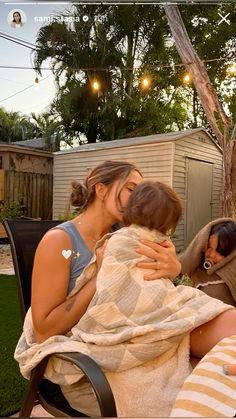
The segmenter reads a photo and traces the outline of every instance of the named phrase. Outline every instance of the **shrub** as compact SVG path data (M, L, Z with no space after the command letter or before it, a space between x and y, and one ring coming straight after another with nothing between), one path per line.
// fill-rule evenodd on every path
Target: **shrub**
M75 219L75 215L71 213L70 213L66 215L60 214L56 217L56 220L61 221L69 221L73 219L74 217Z
M177 285L181 285L192 286L192 282L190 277L186 274L185 275L181 274L175 278L173 282L175 286L176 285L177 287Z
M17 201L13 201L9 204L3 203L3 204L0 208L0 222L7 218L12 219L21 217L23 214L23 208L20 202L16 200Z

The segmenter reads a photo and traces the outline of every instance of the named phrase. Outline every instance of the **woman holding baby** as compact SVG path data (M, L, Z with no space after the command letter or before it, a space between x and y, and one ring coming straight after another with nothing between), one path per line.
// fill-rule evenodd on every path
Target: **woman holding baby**
M114 224L122 222L124 214L134 193L137 201L143 179L140 171L131 163L116 161L106 161L93 169L86 179L84 185L78 183L73 185L72 205L81 207L80 214L71 221L66 222L49 231L43 238L36 251L32 281L32 323L36 340L31 345L45 344L55 336L65 335L72 330L94 304L97 298L96 283L98 275L98 284L106 266L110 262L112 254L106 259L110 243L106 241L96 251L96 268L92 277L73 295L73 290L77 285L77 279L91 261L95 243L111 231ZM121 370L106 372L115 396L122 389L124 399L128 394L127 388L124 392L124 382L130 382L130 393L132 389L132 374L134 374L133 386L137 389L138 377L149 371L152 385L159 391L158 380L163 379L159 374L165 362L176 370L180 358L185 360L185 377L189 370L188 353L200 359L221 339L236 333L236 311L230 306L209 297L197 290L191 292L184 287L180 292L183 308L199 297L207 307L212 305L210 316L201 317L195 327L186 326L177 333L175 329L168 333L163 329L163 342L167 341L167 350L160 354L156 364L155 353L148 360L125 371ZM179 274L181 266L176 257L175 249L172 243L166 239L170 229L173 231L178 221L181 211L179 210L174 222L167 222L163 230L159 225L144 225L148 217L144 216L144 222L139 230L160 231L164 241L155 242L150 234L137 236L135 243L132 269L139 273L139 285L142 291L153 286L157 291L166 277L165 282L174 301L177 301L176 292L171 280ZM73 407L89 415L99 415L95 398L87 383L83 378L70 385L62 385L63 393ZM171 188L167 189L157 203L157 208L164 204L164 197L171 195L174 200L173 211L181 206L178 198ZM144 399L137 409L136 415L153 416L153 410L147 411ZM140 205L139 210L149 211L148 205L157 192L151 183L152 196ZM166 320L176 317L174 311L166 313L164 298L159 309ZM159 404L156 408L156 415L166 416L171 409ZM122 402L117 395L118 414L129 416L131 412L122 408ZM173 379L171 393L175 396L181 384ZM115 272L122 272L123 261L118 263ZM127 343L136 345L138 336L132 340L130 336ZM21 354L16 350L16 358L21 364ZM141 388L143 394L147 396L149 383L146 388ZM70 257L65 258L62 251L70 251ZM91 346L91 341L80 337L84 342ZM183 315L188 326L187 310ZM178 312L180 303L175 302L176 312ZM171 404L173 396L168 395L167 400ZM119 235L115 233L111 239L111 243ZM129 249L125 247L119 249L124 253ZM152 402L154 409L156 401L152 396ZM165 208L166 219L168 219L168 212ZM155 316L159 311L154 307ZM170 381L173 374L170 368ZM168 295L165 300L168 307ZM169 202L166 209L171 208ZM158 347L163 343L158 341ZM113 327L113 334L117 328ZM150 346L154 342L150 339ZM155 317L155 329L157 322ZM160 190L161 185L156 189Z

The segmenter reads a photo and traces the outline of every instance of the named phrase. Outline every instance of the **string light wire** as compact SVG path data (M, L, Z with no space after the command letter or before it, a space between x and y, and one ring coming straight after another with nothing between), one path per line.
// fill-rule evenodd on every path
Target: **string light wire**
M25 47L33 51L37 51L36 46L32 43L29 42L0 31L0 37L9 41ZM72 71L96 71L98 72L110 70L111 68L98 67L86 68L83 67L79 68L71 68ZM27 70L35 70L32 64L32 67L22 66L5 65L0 65L0 69L4 69ZM11 95L4 99L0 100L0 104L1 103L33 87L35 83ZM153 69L160 70L164 68L169 68L172 66L168 64L163 64L160 62L155 65L149 66L149 69ZM219 58L210 59L206 60L201 60L205 63L215 62L220 61L228 61L228 58L221 57ZM140 67L135 67L131 68L123 68L122 71L129 71L138 70ZM182 63L177 63L174 67L183 67L186 66ZM51 71L51 68L41 68L41 70L46 70ZM47 79L51 74L42 79L43 80ZM188 65L190 66L194 63L190 62L189 61ZM114 65L113 69L120 68ZM60 61L67 63L61 58ZM231 66L235 66L235 63L229 65ZM234 72L231 72L231 75L234 75ZM228 75L230 72L228 69ZM98 79L96 83L99 83ZM189 74L191 73L186 73Z
M19 94L35 86L33 83L32 85L30 85L20 91L17 92L11 95L4 99L0 100L0 104L1 103L13 97L14 97ZM47 78L51 76L51 74L48 75L41 80L42 81L46 80Z
M1 37L9 41L14 42L20 45L35 51L37 51L36 45L27 41L21 39L0 31L0 37ZM111 68L97 67L82 67L80 68L71 68L72 71L106 71L110 69ZM169 64L164 64L160 62L156 64L148 67L151 69L160 69L173 67ZM229 61L229 59L225 57L219 57L221 58L216 58L205 60L201 60L205 63L215 62L220 61ZM4 68L27 69L32 69L31 67L17 66L5 66L1 65L0 68ZM139 69L139 67L127 68L129 67L125 68L122 68L123 71L129 71ZM176 68L177 67L183 67L186 66L182 63L175 63ZM190 65L194 64L193 62L189 62L186 64L190 66ZM67 62L62 59L59 60L63 62L67 64L69 64ZM49 68L41 68L47 70L52 70ZM120 67L114 66L113 69L119 68Z
M120 69L120 67L116 66L112 66L114 67L106 67L108 68L102 67L77 67L69 68L73 71L107 71L113 69ZM17 69L28 70L32 70L32 67L28 66L24 66L4 65L0 65L0 68L5 69ZM148 69L159 70L164 68L168 68L172 67L172 65L166 64L157 63L157 64L150 66L149 64ZM229 61L229 59L225 57L226 58L218 58L206 60L201 60L205 63L220 61ZM122 71L126 71L137 70L141 67L135 66L131 68L130 67L122 68ZM174 65L176 66L174 67L183 67L186 66L182 63L178 63ZM47 67L42 67L41 70L46 70L51 71L51 68ZM195 63L186 63L190 65Z

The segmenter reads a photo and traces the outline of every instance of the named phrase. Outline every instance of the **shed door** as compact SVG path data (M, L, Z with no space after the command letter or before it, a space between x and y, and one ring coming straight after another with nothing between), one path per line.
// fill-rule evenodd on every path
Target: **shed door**
M202 227L212 220L212 186L213 164L188 158L187 160L187 191L186 198L187 196L186 209L186 241L185 246L189 244L190 242Z

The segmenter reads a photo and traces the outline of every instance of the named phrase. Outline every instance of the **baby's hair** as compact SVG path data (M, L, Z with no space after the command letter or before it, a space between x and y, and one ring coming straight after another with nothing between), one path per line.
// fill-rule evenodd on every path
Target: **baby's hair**
M130 196L124 211L123 220L125 227L134 224L146 227L152 230L154 229L159 231L164 234L172 234L176 227L181 216L182 212L181 202L179 197L173 189L167 185L157 181L144 181L137 185Z
M120 205L119 200L119 195L122 188L127 181L130 174L134 171L136 171L142 176L140 172L134 164L128 162L120 161L105 161L93 169L86 178L84 184L77 181L72 182L72 192L70 196L70 201L72 206L79 207L84 210L90 206L94 201L96 196L96 192L95 188L96 184L101 183L107 186L109 191L115 181L119 180L119 186L117 190L116 198L118 207Z

